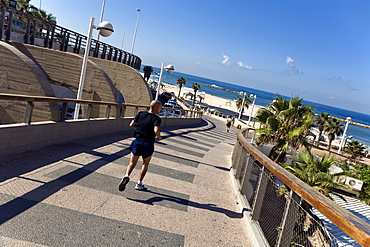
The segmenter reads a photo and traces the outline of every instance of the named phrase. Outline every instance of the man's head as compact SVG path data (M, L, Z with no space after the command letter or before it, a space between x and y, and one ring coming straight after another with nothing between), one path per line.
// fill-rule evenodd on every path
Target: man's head
M150 112L154 114L157 114L161 112L162 108L162 104L161 102L157 100L153 100L150 104Z

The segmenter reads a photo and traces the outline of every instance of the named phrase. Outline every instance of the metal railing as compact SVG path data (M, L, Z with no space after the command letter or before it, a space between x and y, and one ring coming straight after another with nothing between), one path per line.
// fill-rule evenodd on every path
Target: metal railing
M81 112L79 118L83 119L102 118L116 118L116 119L135 116L140 110L148 110L150 105L142 105L125 103L105 102L101 101L81 100L62 98L35 96L8 94L0 93L0 124L6 124L23 123L28 125L32 122L51 121L62 122L69 119L72 119L74 108L76 103L81 104ZM171 114L166 114L162 117L181 118L201 118L203 113L199 111L169 108L164 108L166 112L169 110L178 110L182 113L179 115ZM9 113L9 109L4 109L17 104L14 103L21 103ZM6 116L12 115L14 120L11 122L7 122ZM35 116L35 112L38 112L36 119L32 118ZM54 110L54 114L48 110L50 109ZM68 119L68 113L72 116ZM48 106L47 110L44 106Z
M341 242L330 233L322 222L312 211L313 208L321 213L334 224L343 231L343 235L347 234L348 240L354 244L350 246L370 246L370 225L350 212L344 209L287 171L279 165L273 162L256 147L252 144L255 138L254 134L249 133L247 128L238 133L237 139L232 156L232 173L234 177L241 196L250 211L247 218L258 228L255 233L259 236L262 242L267 246L348 246ZM290 189L290 193L282 193L279 186L284 185Z
M78 33L63 27L57 25L53 22L40 19L36 17L10 7L0 2L0 39L9 40L22 43L41 46L47 48L54 49L66 52L72 52L78 54L83 54L86 48L87 36ZM93 39L91 43L90 51L89 55L103 59L119 62L130 66L138 70L139 70L142 62L138 56L97 40Z

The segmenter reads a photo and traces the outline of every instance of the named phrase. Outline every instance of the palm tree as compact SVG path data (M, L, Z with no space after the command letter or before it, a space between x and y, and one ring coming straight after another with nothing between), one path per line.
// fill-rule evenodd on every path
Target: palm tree
M328 119L325 124L324 127L324 131L327 132L328 132L328 138L329 142L328 149L330 152L332 142L335 138L335 136L338 136L342 134L343 132L342 127L344 126L339 120L335 119Z
M25 12L29 13L30 3L29 5L30 0L17 0L17 7L23 12Z
M322 132L324 131L324 127L325 123L329 118L329 114L324 112L325 113L321 113L317 115L315 119L315 124L317 128L318 126L319 132L319 136L318 134L317 142L319 143L320 139L321 141Z
M193 91L194 89L194 94L192 104L193 106L196 98L196 94L198 90L199 90L201 86L197 83L193 83L192 85Z
M177 84L179 88L178 99L180 96L181 90L183 85L185 85L186 81L186 79L182 77L180 77L179 79L178 77L176 84Z
M335 160L333 156L329 155L325 155L321 157L314 157L311 152L308 150L298 154L299 160L298 162L293 162L292 165L283 165L283 167L292 173L306 183L326 196L331 198L330 193L333 193L334 188L340 184L333 182L335 174L330 174L329 168L334 164Z
M334 157L329 155L325 155L322 157L314 157L309 150L298 154L299 160L298 162L293 162L292 165L284 165L282 166L306 183L318 191L333 200L331 194L335 195L345 201L345 198L340 194L333 192L336 187L346 187L344 185L333 182L333 179L335 175L330 173L329 168L335 163ZM296 226L294 230L295 234L296 235L304 231L305 228L307 232L307 225L311 228L310 232L315 232L316 230L321 231L323 223L312 211L312 206L306 201L302 199L298 216L296 220ZM279 192L286 194L290 189L284 185L280 187ZM325 230L322 234L326 236ZM295 242L294 237L291 241ZM310 242L312 240L306 239ZM310 215L308 218L307 214Z
M256 131L260 134L257 140L257 145L266 144L272 144L273 146L269 156L274 162L281 162L285 159L286 151L289 148L296 150L303 145L308 149L308 145L306 141L306 137L310 132L314 118L313 107L306 105L302 105L302 99L297 97L289 100L284 100L281 96L277 96L275 100L264 108L259 109L256 116L256 121L262 123L262 128Z
M55 17L50 13L45 12L47 11L37 9L37 11L32 11L32 14L37 17L44 20L49 21L51 21L55 19ZM29 7L32 8L32 7L33 6Z
M363 155L364 153L365 148L361 142L356 140L357 141L352 141L347 144L347 148L345 150L352 153L352 158L356 158L360 155Z
M248 110L248 108L251 103L251 101L249 99L249 95L246 95L246 94L242 97L239 97L238 95L236 102L236 106L239 113L241 110L243 115L244 109L245 106ZM243 103L243 99L244 97L244 106Z
M152 66L144 66L143 70L144 72L144 79L147 83L149 79L151 75L151 74L153 71L153 70Z

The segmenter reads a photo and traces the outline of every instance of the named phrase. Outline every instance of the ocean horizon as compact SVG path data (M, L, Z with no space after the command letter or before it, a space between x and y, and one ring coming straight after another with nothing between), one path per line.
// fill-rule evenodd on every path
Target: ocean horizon
M175 71L172 74L164 73L162 80L163 83L174 85L177 85L176 82L179 77L184 77L186 80L185 88L192 90L191 85L197 82L200 86L199 93L203 93L223 98L227 100L236 100L239 94L234 93L206 86L204 84L213 85L236 92L244 92L249 95L252 94L257 96L255 104L259 106L265 106L269 104L276 98L277 94L234 84L196 76ZM348 110L326 105L315 102L308 101L303 98L303 104L313 106L315 114L319 114L325 112L332 116L344 119L351 117L352 121L370 126L370 115L363 113ZM357 140L370 148L370 129L351 124L348 125L347 134L348 138L352 136L351 140ZM151 79L156 80L159 78L160 68L153 67L153 73ZM287 100L292 97L280 94L279 95Z

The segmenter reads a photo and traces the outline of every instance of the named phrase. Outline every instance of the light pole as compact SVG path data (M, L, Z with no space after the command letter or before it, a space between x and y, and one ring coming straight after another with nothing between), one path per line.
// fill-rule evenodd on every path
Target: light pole
M165 68L168 73L172 73L175 70L173 65L170 64L165 67L164 68L164 63L162 62L160 74L159 80L158 84L157 89L155 100L158 100L159 92L161 84L163 73L163 71Z
M138 14L135 28L133 39L131 50L131 54L133 54L134 48L136 37L137 30L139 21L140 13L140 9L136 9L137 12L138 10Z
M125 31L124 30L122 38L121 47L120 47L122 51L124 42L125 35Z
M244 92L240 92L243 96L241 109L240 110L238 119L241 119L242 112L244 108L245 97L245 93Z
M103 0L101 12L100 16L100 20L99 22L100 24L103 20L105 6L106 0ZM100 33L98 33L97 39L99 42L100 37Z
M248 121L247 125L248 127L253 113L253 111L254 106L257 96L256 95L250 94L250 97L253 98L252 106Z
M88 32L87 41L84 54L81 72L78 91L77 95L77 99L80 100L82 97L82 93L84 85L86 71L91 42L92 37L93 29L97 29L98 30L100 35L104 37L106 37L110 36L112 32L114 32L112 24L106 21L102 22L97 26L94 25L95 18L91 17ZM74 119L78 119L80 104L77 103L75 107L74 118Z
M346 134L349 123L351 121L351 117L347 117L346 119L346 123L342 138L341 139L340 145L338 150L338 154L340 154L343 144Z

